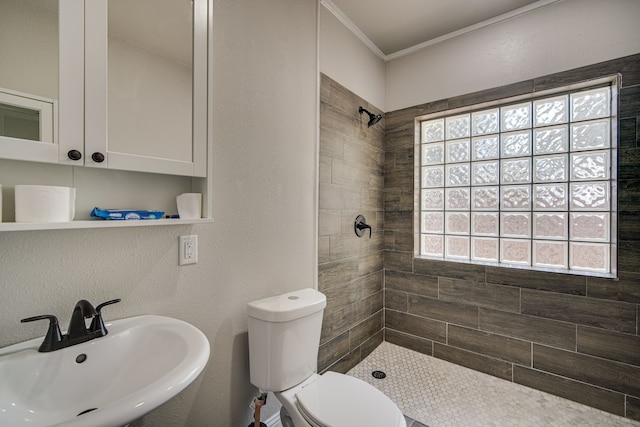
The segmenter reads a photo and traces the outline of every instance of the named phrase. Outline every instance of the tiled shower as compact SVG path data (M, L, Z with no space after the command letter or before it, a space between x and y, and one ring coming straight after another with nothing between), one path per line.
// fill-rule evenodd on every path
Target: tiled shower
M357 113L359 104L373 112L371 105L324 75L321 82L319 288L328 296L318 368L347 372L384 340L426 354L507 380L564 397L614 414L640 420L640 342L639 331L640 281L640 215L636 209L640 200L640 55L636 55L480 92L386 113L383 121L370 129ZM421 115L593 79L620 73L618 172L619 280L414 258L413 215L414 117ZM374 227L372 239L355 237L352 220L361 212Z

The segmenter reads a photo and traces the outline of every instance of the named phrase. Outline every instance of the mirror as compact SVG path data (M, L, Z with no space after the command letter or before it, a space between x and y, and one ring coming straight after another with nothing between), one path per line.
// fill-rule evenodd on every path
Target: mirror
M59 47L58 0L1 0L0 5L0 54L3 59L0 69L0 138L4 144L18 145L27 141L54 143L54 108L58 94L58 67Z
M107 109L107 139L108 151L146 157L163 158L187 162L192 162L193 86L193 2L189 0L108 0Z

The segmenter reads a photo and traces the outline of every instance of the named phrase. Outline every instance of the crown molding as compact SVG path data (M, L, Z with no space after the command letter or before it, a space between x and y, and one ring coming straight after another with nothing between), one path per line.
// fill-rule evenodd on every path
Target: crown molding
M385 62L409 55L425 48L455 37L507 20L551 4L560 2L564 0L541 0L498 16L441 36L410 47L387 55L382 52L359 28L356 24L352 21L330 0L321 0L321 4L329 11L355 35L377 56Z

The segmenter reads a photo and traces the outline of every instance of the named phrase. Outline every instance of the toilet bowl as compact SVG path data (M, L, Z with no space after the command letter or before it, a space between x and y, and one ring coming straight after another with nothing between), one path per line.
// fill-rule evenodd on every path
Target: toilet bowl
M287 412L283 415L290 417L292 422L291 426L300 427L352 427L356 426L379 427L406 427L405 418L397 406L385 395L380 391L366 382L350 376L329 371L321 375L315 374L300 384L288 390L274 394ZM283 427L289 427L283 420Z
M404 416L396 405L383 393L368 383L344 374L329 372L319 375L316 371L323 310L326 305L326 296L313 289L305 289L248 303L249 352L250 356L250 382L263 391L272 391L283 406L281 417L283 427L406 427Z

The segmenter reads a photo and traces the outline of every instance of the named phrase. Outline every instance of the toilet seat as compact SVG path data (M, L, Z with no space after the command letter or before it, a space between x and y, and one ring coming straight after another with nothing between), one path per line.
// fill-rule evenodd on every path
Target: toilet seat
M301 413L313 427L351 427L356 426L379 427L393 427L406 426L402 413L392 401L379 390L363 381L350 376L333 372L326 372L317 379L296 394L297 405Z

